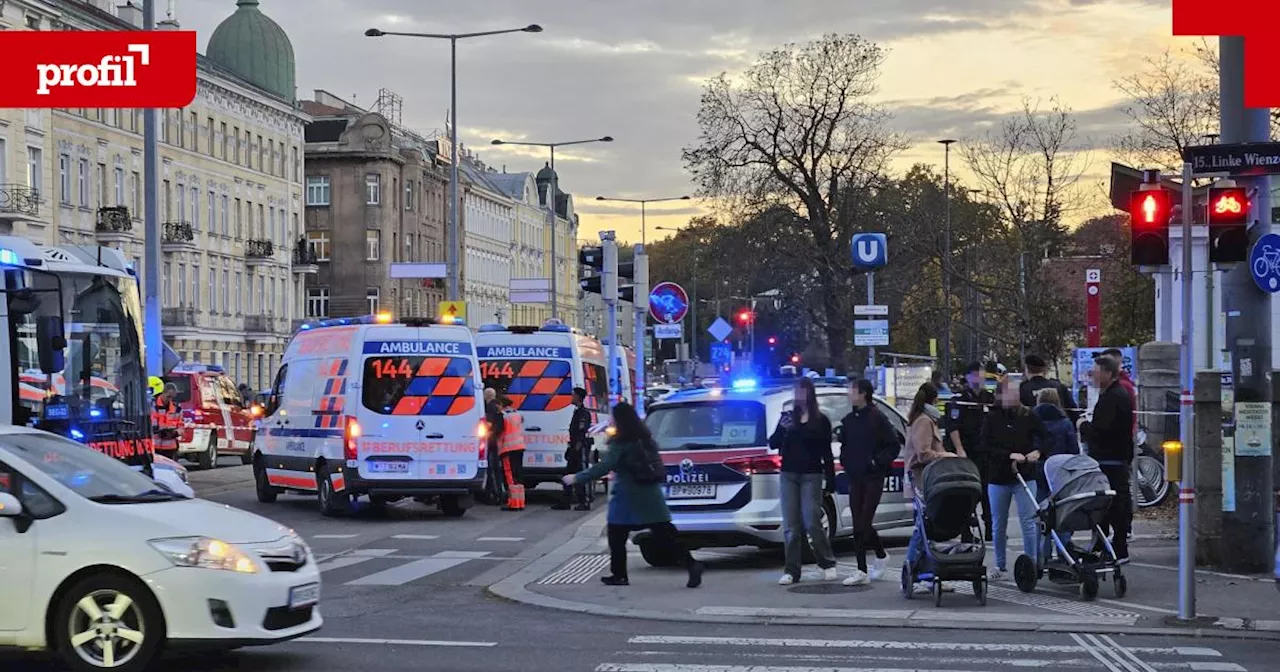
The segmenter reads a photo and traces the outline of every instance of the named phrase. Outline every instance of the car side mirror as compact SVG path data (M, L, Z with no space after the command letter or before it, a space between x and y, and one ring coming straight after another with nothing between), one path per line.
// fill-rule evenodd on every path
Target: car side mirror
M24 510L20 501L13 495L9 493L0 493L0 518L20 518L24 517Z
M36 325L39 363L42 373L49 375L61 372L65 366L65 355L64 351L67 345L61 316L39 316Z

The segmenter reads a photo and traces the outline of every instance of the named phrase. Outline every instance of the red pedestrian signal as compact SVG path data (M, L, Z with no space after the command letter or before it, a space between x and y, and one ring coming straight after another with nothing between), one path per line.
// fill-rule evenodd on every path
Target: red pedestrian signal
M744 309L738 313L737 318L739 323L745 326L746 325L750 324L753 316L750 310Z
M768 345L772 346L776 346L777 342L777 338L773 336L771 336L767 339Z
M1249 218L1249 205L1248 192L1244 187L1210 187L1208 194L1209 249L1210 261L1216 263L1237 263L1247 260L1249 253L1249 244L1247 231Z
M1172 205L1170 192L1158 188L1138 190L1132 193L1130 202L1131 228L1131 263L1140 266L1158 266L1168 264L1169 236L1168 232Z
M796 354L793 354L790 359L790 360L793 365L801 363L800 362L800 355Z

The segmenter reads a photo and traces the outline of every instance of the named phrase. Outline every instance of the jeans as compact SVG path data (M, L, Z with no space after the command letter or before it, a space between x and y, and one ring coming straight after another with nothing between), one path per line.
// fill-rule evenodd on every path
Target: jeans
M1002 571L1007 570L1006 557L1008 537L1007 531L1011 501L1016 498L1019 520L1023 536L1023 553L1039 564L1040 548L1036 515L1035 483L1027 483L1034 496L1029 496L1020 484L1008 485L989 484L988 489L988 497L993 514L993 540L997 568Z
M677 530L671 522L665 522L648 525L607 525L607 535L610 554L610 564L612 576L616 578L628 578L626 545L631 532L644 529L650 530L651 534L650 541L675 559L678 565L688 569L694 561L690 553L677 536Z
M852 512L855 550L859 569L863 572L867 571L866 553L869 549L875 551L876 557L882 559L887 557L883 544L874 526L874 518L882 496L885 479L877 477L864 477L850 481L849 502Z
M807 474L783 472L781 476L781 501L785 544L784 551L784 571L798 580L801 574L803 548L806 532L809 538L810 545L819 566L824 569L835 568L836 562L829 539L821 524L823 509L823 492L824 476L820 474Z

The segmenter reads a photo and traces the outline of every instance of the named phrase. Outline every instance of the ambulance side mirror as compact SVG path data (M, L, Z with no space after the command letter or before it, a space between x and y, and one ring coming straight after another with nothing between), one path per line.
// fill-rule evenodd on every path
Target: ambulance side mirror
M46 375L59 373L65 368L65 355L64 351L67 345L61 317L54 315L38 317L36 325L38 354L38 358L41 371Z

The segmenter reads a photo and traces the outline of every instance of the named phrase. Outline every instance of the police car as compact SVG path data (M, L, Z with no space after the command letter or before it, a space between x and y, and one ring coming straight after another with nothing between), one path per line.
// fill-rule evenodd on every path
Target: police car
M482 390L472 332L457 320L444 325L432 319L408 318L394 325L389 314L332 320L304 326L291 340L277 374L254 444L253 464L258 500L270 504L281 491L315 493L326 516L348 512L355 497L367 496L375 507L405 497L436 504L446 515L461 516L483 489L487 465Z
M781 455L769 447L769 439L783 413L792 409L794 402L794 379L763 382L747 379L735 381L729 388L693 389L675 392L649 408L646 423L658 445L667 468L666 500L682 540L691 548L748 546L767 547L783 544L781 489ZM912 504L903 494L902 459L894 461L875 520L877 530L912 525ZM833 440L832 447L837 465L836 493L824 496L823 526L832 540L852 536L852 513L848 503L849 481L838 464L839 444ZM814 380L819 408L836 429L851 409L847 384L839 380ZM668 566L675 562L648 542L648 535L642 532L634 538L646 561L653 566ZM876 397L875 404L891 424L901 445L905 443L906 419L882 399Z

